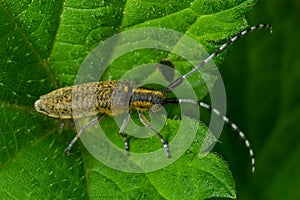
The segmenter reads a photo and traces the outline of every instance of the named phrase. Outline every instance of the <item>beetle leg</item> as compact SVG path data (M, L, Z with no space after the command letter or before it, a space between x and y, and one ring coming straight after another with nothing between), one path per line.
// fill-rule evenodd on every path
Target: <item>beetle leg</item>
M166 153L167 157L171 158L169 157L171 157L168 144L167 143L159 133L154 129L153 128L150 123L143 114L140 111L138 112L140 121L158 137L163 145L165 153Z
M99 115L91 120L91 121L84 125L79 131L73 139L69 144L65 150L64 153L67 154L69 153L72 147L85 130L90 127L94 125L95 124L105 116L104 114L101 114Z
M126 135L125 136L124 131L128 124L130 116L130 112L129 111L126 115L126 116L123 121L119 131L120 136L124 139L124 143L126 154L129 155L129 145Z

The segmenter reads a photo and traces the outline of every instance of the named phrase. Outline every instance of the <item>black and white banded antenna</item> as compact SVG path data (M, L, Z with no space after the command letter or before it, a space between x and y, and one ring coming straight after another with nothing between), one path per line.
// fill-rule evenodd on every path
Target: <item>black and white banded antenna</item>
M240 38L253 31L259 29L269 29L270 33L272 33L272 26L268 24L257 24L259 25L252 26L240 32L236 35L232 37L225 43L211 54L204 60L203 60L201 64L195 67L190 71L177 79L173 82L169 84L169 86L165 89L163 91L165 94L169 92L180 85L184 80L193 74L219 54L221 52L229 46ZM255 159L254 155L253 150L249 141L246 136L236 124L229 120L229 118L224 115L218 110L214 108L213 108L209 105L199 101L195 101L190 99L167 99L165 103L176 104L184 103L188 103L195 104L211 111L218 116L236 132L237 132L239 136L244 142L248 150L249 156L251 160L252 172L256 171L255 170Z
M163 91L166 93L177 87L187 78L193 74L215 57L221 52L225 49L231 44L248 33L249 33L257 29L269 29L271 34L272 32L272 26L268 24L257 24L259 25L252 26L240 32L236 35L232 37L225 43L211 54L204 60L203 60L201 64L197 66L190 71L173 82L169 84L169 86Z

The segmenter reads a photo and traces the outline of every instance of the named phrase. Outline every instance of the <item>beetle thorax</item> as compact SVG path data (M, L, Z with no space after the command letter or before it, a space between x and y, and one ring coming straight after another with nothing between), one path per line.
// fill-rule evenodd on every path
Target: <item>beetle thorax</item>
M130 109L134 109L140 111L147 111L155 107L156 110L162 105L165 99L165 96L163 92L158 90L153 90L142 88L136 88L135 90L134 88L131 98L130 105Z

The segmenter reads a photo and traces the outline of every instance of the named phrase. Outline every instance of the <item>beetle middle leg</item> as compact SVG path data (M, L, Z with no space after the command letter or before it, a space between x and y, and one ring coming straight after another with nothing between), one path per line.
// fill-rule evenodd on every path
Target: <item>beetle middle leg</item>
M125 136L124 131L126 127L128 124L130 116L130 112L129 111L126 115L126 116L123 121L119 131L120 136L124 139L124 143L126 154L129 155L129 145L126 135Z
M157 136L160 140L164 148L165 154L166 152L167 157L171 157L168 144L167 143L160 134L159 132L158 132L154 129L153 128L150 123L142 113L140 110L139 113L138 111L140 121Z
M86 129L92 126L102 119L105 115L103 114L101 114L99 115L94 118L89 122L82 127L73 139L69 144L65 150L64 153L67 154L69 153L72 147L78 139Z

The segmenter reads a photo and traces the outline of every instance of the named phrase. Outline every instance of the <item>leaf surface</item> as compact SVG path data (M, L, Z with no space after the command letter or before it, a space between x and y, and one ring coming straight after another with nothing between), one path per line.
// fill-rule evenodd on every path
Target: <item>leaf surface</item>
M88 53L101 42L120 32L143 27L157 27L175 30L192 38L204 47L208 52L212 52L225 40L247 26L244 16L254 4L254 0L200 1L170 1L163 3L159 1L80 1L76 0L60 1L19 1L1 0L0 5L1 14L0 19L0 99L1 103L0 122L0 198L5 199L75 199L79 198L102 199L120 198L125 199L175 199L179 197L182 199L218 197L236 198L234 181L224 161L214 154L210 153L205 157L199 158L198 153L207 129L204 125L200 123L196 138L186 153L175 162L167 167L153 172L142 174L125 173L109 168L93 158L79 143L74 146L70 157L63 156L64 149L74 134L72 123L55 120L34 111L34 103L40 96L60 87L72 85L78 70ZM124 72L142 63L159 63L168 54L143 51L138 58L134 53L127 55L125 62L117 68L111 67L104 74L104 78L119 79ZM154 137L141 141L132 139L131 150L138 151L137 145L144 145L144 150L151 149L151 145L159 147L161 143ZM172 137L179 122L174 119L168 119L167 124L162 133L165 137ZM190 79L202 92L197 93L201 100L207 93L207 89L196 75ZM182 73L189 71L191 67L180 60L174 59L175 68ZM226 51L215 60L220 63L226 58ZM118 128L111 136L117 138ZM108 129L115 126L108 124ZM118 139L122 146L122 138ZM186 130L187 136L190 130Z

